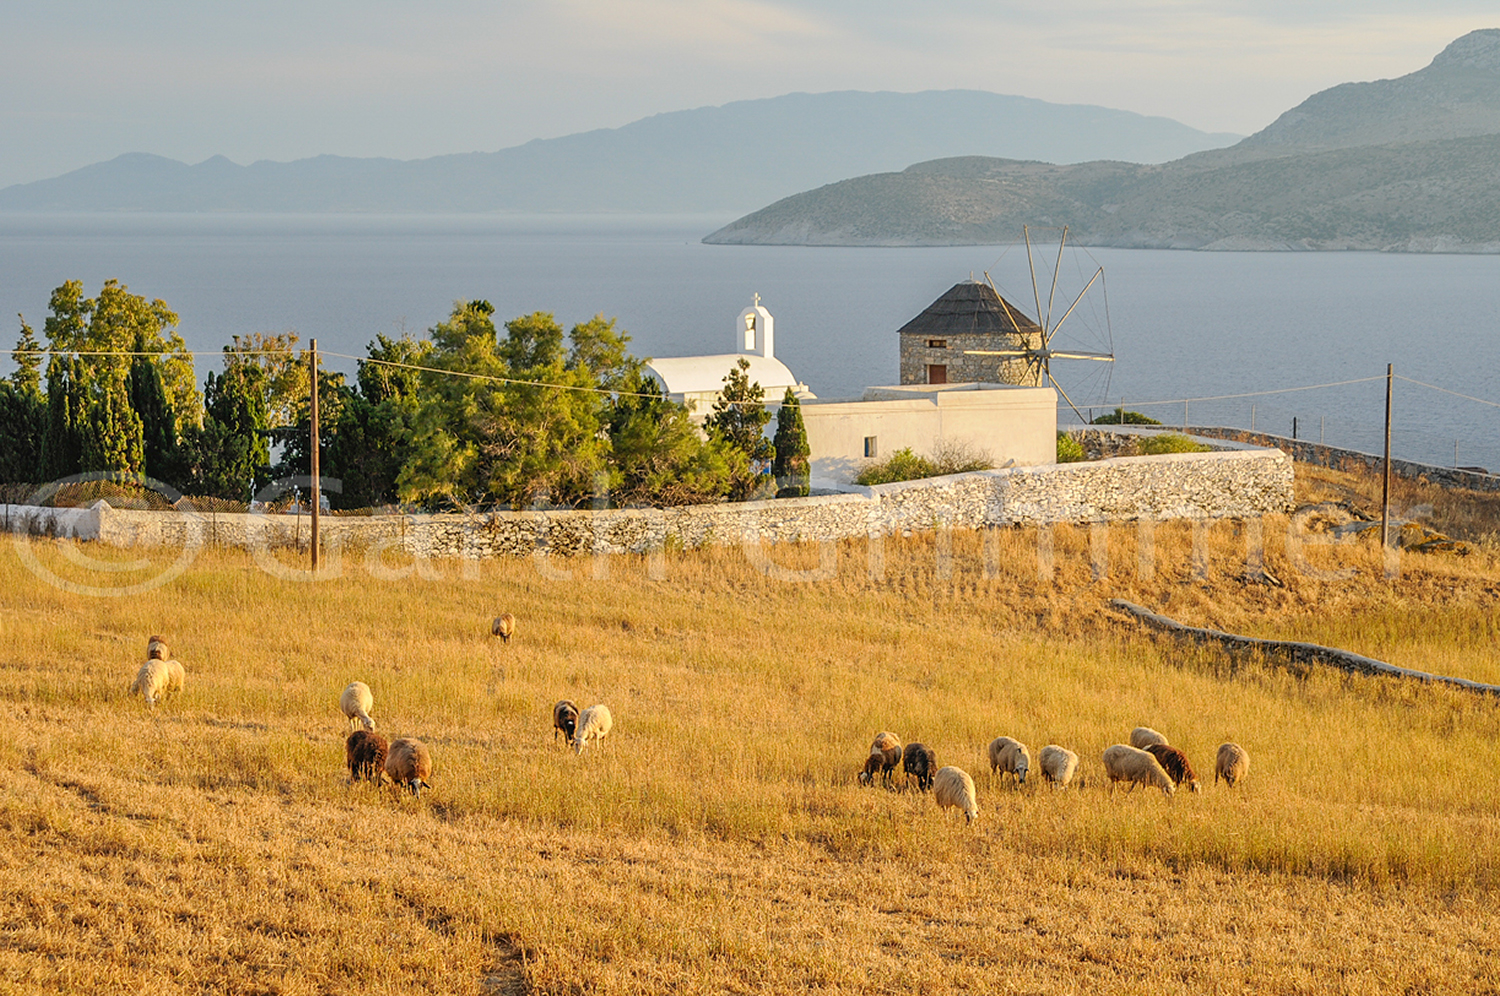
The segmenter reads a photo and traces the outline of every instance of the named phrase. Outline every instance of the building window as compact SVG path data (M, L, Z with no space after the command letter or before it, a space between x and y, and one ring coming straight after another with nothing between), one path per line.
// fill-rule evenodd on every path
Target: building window
M929 364L927 367L927 382L930 384L944 384L948 383L947 372L947 365Z
M946 339L929 339L927 342L927 347L935 349L947 349L947 344Z
M864 438L864 456L867 458L874 458L878 457L877 436L868 436Z

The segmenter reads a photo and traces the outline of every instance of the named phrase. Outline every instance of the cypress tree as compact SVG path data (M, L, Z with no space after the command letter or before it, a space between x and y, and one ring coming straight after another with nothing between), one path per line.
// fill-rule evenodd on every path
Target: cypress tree
M39 388L40 356L35 352L40 348L33 332L22 318L22 333L13 356L18 368L9 379L0 380L0 483L40 483L43 476L42 451L46 428L46 404Z
M810 491L810 450L801 413L799 400L790 386L786 389L777 418L777 425L774 437L775 454L772 471L778 486L777 497L805 497Z

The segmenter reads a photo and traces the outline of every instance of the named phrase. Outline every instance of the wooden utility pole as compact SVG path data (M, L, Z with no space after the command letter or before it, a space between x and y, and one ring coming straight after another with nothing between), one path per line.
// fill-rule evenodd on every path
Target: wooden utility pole
M1384 471L1383 475L1381 532L1383 549L1389 549L1389 499L1391 476L1391 457L1390 453L1393 364L1388 364L1384 440Z
M311 538L310 549L312 570L316 572L319 565L320 467L319 452L320 448L319 431L319 401L317 341L314 337L309 344L310 386L310 442Z

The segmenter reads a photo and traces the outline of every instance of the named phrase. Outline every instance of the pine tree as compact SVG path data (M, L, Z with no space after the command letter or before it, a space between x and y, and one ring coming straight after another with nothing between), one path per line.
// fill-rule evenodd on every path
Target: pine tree
M784 395L781 407L777 414L777 425L774 437L775 454L772 471L778 487L777 497L805 497L810 491L810 450L801 413L799 400L789 385Z
M22 317L22 334L12 355L18 368L9 378L0 380L0 483L41 483L43 478L42 459L43 442L46 434L46 402L39 389L40 347L32 330Z
M745 469L737 476L730 495L733 500L747 500L760 489L762 474L773 460L775 452L771 442L764 437L764 430L772 415L764 406L764 389L756 382L751 382L748 376L749 362L742 356L724 379L724 387L715 403L705 426L710 435L721 439L742 453L747 461Z

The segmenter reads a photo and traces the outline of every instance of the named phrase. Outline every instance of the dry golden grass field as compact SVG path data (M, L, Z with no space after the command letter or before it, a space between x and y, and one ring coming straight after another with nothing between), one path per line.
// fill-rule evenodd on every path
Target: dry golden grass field
M207 550L175 581L126 598L91 597L39 579L36 564L79 584L128 583L154 555L28 540L0 547L0 992L204 993L1500 993L1500 700L1416 682L1293 669L1157 637L1105 605L1121 596L1188 623L1331 644L1410 667L1500 684L1500 552L1488 513L1406 489L1402 502L1433 501L1436 523L1477 542L1471 556L1404 554L1392 578L1372 540L1288 551L1285 517L1263 522L1264 564L1281 588L1244 577L1252 526L1218 522L1194 543L1188 525L1159 525L1145 561L1136 527L1055 530L1050 577L1039 571L1035 528L886 540L876 576L864 543L841 545L832 575L801 582L766 576L740 548L668 554L658 580L647 561L438 563L403 580L377 580L348 552L340 576L305 583L275 576L242 552ZM422 737L434 755L433 788L418 799L346 781L339 691L355 678L371 685L380 732ZM860 787L854 778L877 731L924 742L975 777L980 814L972 826L925 794ZM1142 723L1167 733L1198 767L1201 794L1108 791L1098 756ZM984 748L998 734L1077 750L1085 787L1051 792L1036 775L1018 789L991 777ZM187 667L186 690L151 712L126 690L155 632ZM614 733L577 756L552 739L550 707L560 697L613 708ZM1213 782L1213 751L1226 739L1248 748L1252 770L1234 791ZM1303 498L1369 494L1369 482L1324 473L1299 480ZM819 550L781 547L764 553L787 569L816 566ZM510 645L489 636L490 617L506 610L519 619Z

